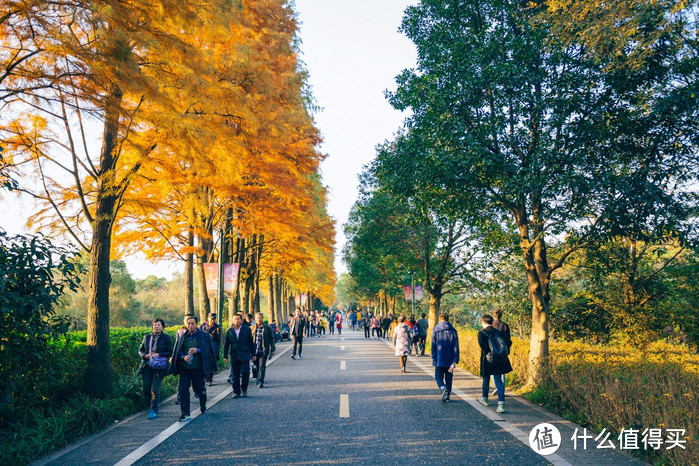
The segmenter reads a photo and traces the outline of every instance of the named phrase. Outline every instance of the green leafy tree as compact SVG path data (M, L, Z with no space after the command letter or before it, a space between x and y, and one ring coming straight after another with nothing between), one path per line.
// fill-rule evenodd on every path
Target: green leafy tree
M644 237L680 230L685 237L691 236L691 207L695 202L697 111L694 93L696 69L687 69L686 55L696 56L697 49L658 45L646 67L608 71L583 53L580 44L558 41L548 23L532 21L537 9L521 3L497 0L427 0L407 9L401 28L418 49L418 68L404 71L398 78L398 89L388 97L397 110L411 110L407 133L396 140L396 149L378 160L378 171L393 191L426 199L438 213L457 214L483 230L488 244L510 248L513 232L523 261L532 308L528 386L537 385L548 354L550 285L553 273L561 268L571 253L629 231Z
M55 246L47 239L41 236L10 236L0 229L0 408L12 407L12 394L18 390L31 391L36 381L37 374L45 374L40 369L51 350L46 343L65 334L70 326L69 319L55 314L55 307L64 291L77 289L76 267L71 258L74 252L68 249Z
M458 289L471 280L476 273L474 267L478 262L473 236L469 227L461 220L441 215L419 204L420 197L409 198L382 188L382 179L373 175L371 166L363 181L364 196L355 205L345 230L348 237L348 247L345 252L345 260L358 286L365 287L364 292L395 295L402 294L398 285L404 282L407 273L414 271L417 284L421 280L429 302L429 319L431 327L436 325L443 296ZM380 152L391 151L393 146L389 144L382 148Z

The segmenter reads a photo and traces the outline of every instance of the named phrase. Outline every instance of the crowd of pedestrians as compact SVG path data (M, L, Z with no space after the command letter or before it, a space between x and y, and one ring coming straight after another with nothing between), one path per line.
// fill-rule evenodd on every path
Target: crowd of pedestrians
M144 336L139 349L140 363L137 374L142 375L144 396L149 400L148 420L156 418L160 407L160 390L163 378L170 374L179 376L177 403L181 409L180 421L187 421L191 416L190 386L203 414L207 408L206 386L213 385L213 376L217 369L221 345L221 329L215 313L210 313L206 322L198 326L197 316L185 315L183 328L178 329L174 345L169 336L163 332L166 323L161 319L153 319L152 333ZM407 373L407 360L410 355L424 356L429 325L424 312L419 318L402 316L396 318L391 313L381 316L357 309L344 312L332 311L303 311L297 307L288 322L282 326L292 343L292 359L302 359L304 337L322 337L328 332L341 334L343 325L353 330L363 330L365 338L393 339L395 357L399 358L400 370ZM274 320L268 325L264 323L264 315L247 315L235 314L223 340L223 361L231 364L228 381L232 386L233 398L247 397L251 371L258 388L264 388L267 362L276 354L276 343L282 338ZM485 406L489 406L490 381L493 381L498 399L497 413L505 412L505 374L513 370L508 356L512 345L509 326L501 320L502 312L496 309L492 315L482 316L478 340L480 352L480 374L482 378L482 395L478 401ZM454 370L459 361L459 340L457 330L450 324L448 314L441 314L437 325L432 329L431 352L436 384L440 391L442 403L449 403L452 391Z

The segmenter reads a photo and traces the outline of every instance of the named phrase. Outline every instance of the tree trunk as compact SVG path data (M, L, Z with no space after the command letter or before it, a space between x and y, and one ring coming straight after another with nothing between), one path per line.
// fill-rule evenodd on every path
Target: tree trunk
M205 258L201 254L197 254L197 264L196 271L199 294L199 316L200 322L206 319L211 308L206 286L206 279L204 269Z
M527 275L529 296L532 303L532 323L528 375L524 390L531 390L538 386L542 379L544 368L548 361L549 351L548 305L549 297L549 272L546 259L546 247L541 234L534 244L529 240L529 230L525 211L521 207L517 220L520 236L520 246L523 252L525 267Z
M256 247L253 252L255 260L254 291L255 289L254 300L254 310L253 314L256 313L261 312L260 303L260 296L261 292L260 283L261 266L262 250L264 242L264 235L260 235L257 239L256 243Z
M90 263L88 281L87 350L86 392L90 396L102 399L111 391L110 335L109 328L109 290L111 279L109 267L110 261L111 233L111 220L107 219L107 215L101 215L100 212L109 212L109 204L114 205L114 201L106 201L98 199L90 255Z
M194 315L194 256L191 251L185 254L185 270L184 274L185 288L185 306L184 313L185 315L189 314ZM190 251L193 249L194 243L194 235L193 228L190 226L188 230L187 244Z
M233 289L231 298L229 300L229 325L231 325L233 319L233 315L237 314L240 310L240 289L241 275L243 271L242 254L245 243L244 239L240 238L235 238L235 250L232 254L233 259L239 266L238 274L236 278L236 282Z
M204 264L208 262L211 255L211 251L213 247L213 242L207 238L203 238L201 234L199 236L199 248L200 250L197 255L197 276L199 288L199 321L202 322L206 320L211 310L211 305L206 286L206 280L204 268Z
M280 278L279 274L275 272L273 275L274 279L273 283L274 289L273 297L275 304L274 306L276 311L274 317L278 325L282 325L281 324L283 317L283 312L281 302L281 297Z
M286 280L284 280L283 289L283 295L284 317L284 321L288 321L292 313L292 309L290 299L290 291L289 286Z
M276 312L275 308L274 285L274 277L271 272L268 277L268 312L267 317L268 315L268 322L271 322L275 317Z
M440 313L441 303L441 299L443 295L442 290L442 284L436 284L428 290L429 294L429 314L428 316L429 328L434 328L438 322L438 317Z
M103 398L111 391L112 385L110 353L109 314L110 260L112 227L115 218L118 193L115 177L114 166L119 124L119 108L122 98L121 90L113 85L107 102L97 183L98 187L95 207L88 279L87 340L87 363L85 388L88 395L97 398Z

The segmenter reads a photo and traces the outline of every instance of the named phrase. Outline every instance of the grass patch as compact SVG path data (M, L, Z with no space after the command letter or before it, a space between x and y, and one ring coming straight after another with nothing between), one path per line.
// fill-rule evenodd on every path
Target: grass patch
M85 375L87 353L85 344L86 332L72 332L63 340L53 343L53 359L47 362L46 377L33 378L43 382L31 386L29 390L17 391L11 404L0 411L0 436L4 439L0 444L0 456L5 464L25 464L54 452L67 445L96 432L132 414L148 408L148 403L142 395L142 378L135 374L139 364L138 349L143 336L151 332L149 327L125 329L112 329L110 333L110 351L114 380L112 393L104 400L92 399L84 394L82 385ZM161 387L161 400L177 392L177 376L166 376ZM167 330L174 343L175 330Z
M662 342L651 344L642 350L624 345L597 346L576 342L572 343L552 341L550 345L550 359L543 381L535 391L521 394L526 398L578 424L598 432L605 428L616 436L623 429L633 428L642 431L647 428L674 429L685 429L686 449L674 448L667 451L663 445L660 450L644 450L642 445L638 453L644 460L656 464L699 464L699 457L695 446L698 438L697 423L699 416L699 356L683 347ZM510 358L514 370L508 377L508 386L515 389L527 381L529 341L515 338ZM458 329L461 349L461 367L475 374L479 374L480 350L477 341L477 331L472 329Z

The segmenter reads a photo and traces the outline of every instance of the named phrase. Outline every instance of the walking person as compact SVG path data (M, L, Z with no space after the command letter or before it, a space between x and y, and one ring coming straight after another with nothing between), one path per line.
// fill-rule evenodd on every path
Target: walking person
M426 339L429 327L429 323L426 318L426 314L422 312L420 320L418 318L417 324L419 328L419 345L420 355L424 356L425 351L426 347Z
M230 354L231 365L229 381L231 381L234 393L232 398L246 397L250 374L250 361L255 350L251 328L243 323L242 318L238 313L233 316L232 326L227 330L223 352L224 362L227 363Z
M192 314L185 314L182 327L178 329L176 336L176 340L183 334L187 332L188 330L187 326L187 322L189 318L195 316ZM175 404L180 406L180 396L178 391ZM170 362L169 360L172 372L172 365L176 362L174 358L171 355Z
M169 368L168 361L172 354L172 343L169 335L163 333L165 326L164 320L158 318L153 320L152 325L152 334L144 336L139 349L139 354L141 361L137 373L142 375L144 397L150 400L150 409L148 415L148 419L155 419L159 410L160 402L160 392L162 380L168 373Z
M370 321L367 315L363 313L360 322L361 327L364 329L364 334L365 338L370 338Z
M450 401L450 395L452 390L453 374L454 369L459 360L459 346L458 333L449 322L448 314L442 313L439 317L440 322L434 327L432 335L431 352L433 363L435 367L435 380L441 392L441 403L447 403Z
M217 315L214 313L210 313L206 322L202 323L200 327L201 330L208 333L211 337L214 349L214 354L217 362L220 357L221 332L221 328L217 322ZM207 386L213 386L213 372L206 378Z
M506 338L500 331L493 327L494 318L488 314L482 317L482 328L478 333L478 342L481 349L480 366L480 374L483 379L482 388L482 395L478 401L485 406L489 405L488 398L490 383L490 376L493 375L498 397L498 406L496 410L499 414L505 412L505 390L502 377L499 376L513 371L508 355L512 342Z
M401 315L398 319L398 324L394 330L393 335L393 340L395 351L395 355L400 358L401 371L405 374L406 370L407 359L411 352L411 348L409 330L408 326L405 323L406 317Z
M337 329L339 335L341 335L342 331L343 318L342 314L338 312L336 315L335 320L336 329Z
M376 316L372 315L371 320L371 328L372 336L377 336L375 337L381 338L381 333L379 320Z
M209 334L200 330L197 326L198 322L196 316L190 316L187 321L187 331L178 335L173 350L174 361L171 368L172 374L179 374L178 390L181 412L180 421L188 421L190 417L190 395L189 390L190 384L199 400L201 413L205 413L207 397L205 383L207 376L216 370L216 362L212 340Z
M416 356L419 355L419 329L417 321L415 319L414 315L411 315L410 319L409 326L411 330L410 334L411 336L411 343L414 347Z
M253 358L253 365L257 367L256 374L257 384L258 388L263 388L264 384L266 369L266 362L275 354L276 348L275 342L272 329L263 323L263 315L260 313L255 313L255 322L251 329L255 350Z
M512 343L510 329L509 325L501 321L502 313L501 309L494 309L493 316L494 320L492 325L496 329L500 331L504 338L506 342L509 342L508 353L509 355ZM497 388L495 385L495 375L491 375L491 379L495 387L491 395L497 395ZM506 378L505 374L500 375L502 382L503 387L506 387Z
M290 334L293 344L291 359L301 359L302 348L303 344L304 330L307 324L306 320L301 315L301 310L297 307L294 312L294 316L289 320Z
M329 333L334 335L335 331L335 313L331 311L330 313L329 320Z
M391 338L389 336L389 331L391 323L393 319L391 315L392 314L388 314L382 319L381 323L381 327L383 336L383 338L387 339Z

